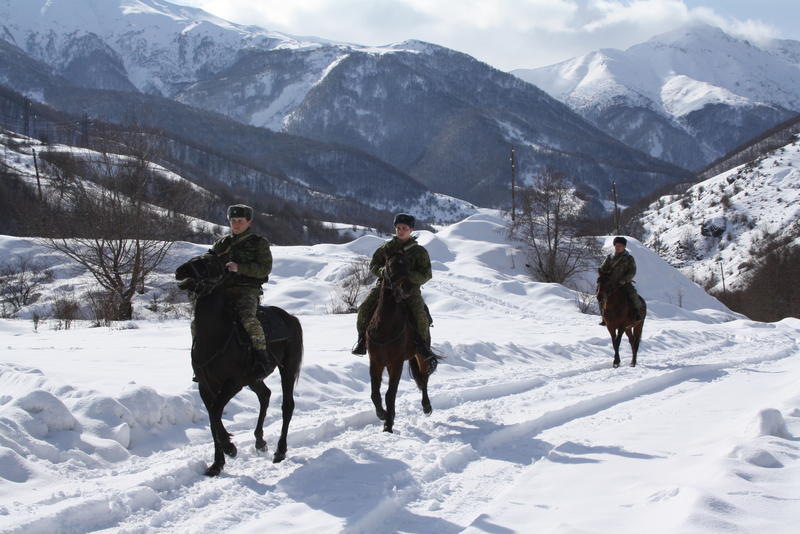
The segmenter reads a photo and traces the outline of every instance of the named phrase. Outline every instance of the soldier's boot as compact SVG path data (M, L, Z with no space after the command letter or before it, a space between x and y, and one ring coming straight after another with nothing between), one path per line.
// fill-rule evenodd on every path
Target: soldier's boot
M366 346L365 333L358 331L358 339L355 345L351 351L352 355L365 355L367 351Z

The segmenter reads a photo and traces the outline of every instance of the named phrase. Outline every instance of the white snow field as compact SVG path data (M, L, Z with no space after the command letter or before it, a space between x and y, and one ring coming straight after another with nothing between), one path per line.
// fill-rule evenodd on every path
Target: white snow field
M63 331L25 319L0 320L0 533L338 533L712 533L797 533L800 524L800 320L761 324L737 316L633 240L629 245L639 264L639 288L650 304L637 368L613 369L610 339L596 316L578 313L574 292L559 285L530 282L504 235L500 216L484 210L435 234L419 233L433 260L435 278L422 289L435 318L434 348L446 357L429 381L434 414L424 417L415 384L406 376L400 384L395 434L384 433L370 403L367 359L351 356L355 316L325 314L332 290L355 255L371 253L381 239L369 235L347 244L273 248L275 264L265 300L298 314L305 331L305 357L285 462L270 463L280 424L280 384L274 375L266 380L274 394L265 427L269 453L253 450L256 395L244 390L229 405L223 418L240 450L217 479L202 475L213 451L206 414L190 376L188 320L137 319L123 328L74 327ZM0 237L0 254L37 249L30 241ZM173 250L172 266L205 248L184 243ZM88 284L87 279L60 277L57 283ZM623 342L623 365L630 359L629 345Z

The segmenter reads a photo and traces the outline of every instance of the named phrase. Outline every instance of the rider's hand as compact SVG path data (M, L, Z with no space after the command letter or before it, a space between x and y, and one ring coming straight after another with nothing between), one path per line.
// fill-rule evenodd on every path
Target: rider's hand
M625 285L626 283L626 281L624 280L620 280L619 283L621 285Z
M229 262L225 264L225 266L228 271L236 273L237 271L238 273L238 264L234 262Z

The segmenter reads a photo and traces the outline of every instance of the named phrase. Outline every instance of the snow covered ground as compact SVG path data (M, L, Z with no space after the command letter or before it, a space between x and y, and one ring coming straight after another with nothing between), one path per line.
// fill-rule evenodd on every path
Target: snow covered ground
M275 264L266 299L299 315L305 331L306 350L286 460L278 465L252 448L256 395L243 391L229 405L224 417L240 450L219 478L207 479L202 473L213 452L206 415L190 377L188 320L137 320L123 328L76 328L55 331L45 322L35 334L30 320L0 320L0 532L4 533L309 532L422 533L797 532L800 518L800 320L763 325L738 317L633 240L630 247L639 264L639 290L650 302L638 367L611 369L611 344L597 317L578 313L574 292L559 285L529 282L496 214L486 210L436 233L419 232L433 259L434 279L423 288L435 319L434 348L446 357L431 380L432 416L422 415L419 393L410 379L401 381L395 434L384 434L370 404L367 360L348 354L354 339L354 316L325 314L332 293L354 257L371 253L381 239L367 235L349 244L273 248ZM274 393L265 428L269 448L274 448L280 422L280 386L275 376L266 379ZM173 264L203 249L186 243L174 249ZM23 240L0 238L2 250L22 250Z

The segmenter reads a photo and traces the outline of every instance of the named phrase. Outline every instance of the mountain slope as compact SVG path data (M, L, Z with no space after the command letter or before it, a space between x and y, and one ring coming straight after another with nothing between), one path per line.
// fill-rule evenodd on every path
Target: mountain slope
M718 28L702 24L696 24L663 34L623 51L604 49L554 65L537 69L513 71L516 75L537 85L619 139L650 154L694 170L705 165L751 137L800 111L800 62L795 52L800 44L793 41L776 42L762 49L747 41L731 37Z
M519 146L519 176L522 181L548 165L567 172L592 196L606 198L612 180L619 182L627 202L666 183L685 180L685 172L633 151L601 132L544 93L463 54L415 40L383 47L368 47L301 38L229 23L198 10L185 8L160 0L114 0L109 2L53 0L34 0L24 10L13 9L11 0L0 0L6 38L59 74L86 88L125 89L122 74L140 92L157 94L199 108L224 114L241 122L360 148L439 192L458 195L474 202L496 204L507 203L509 145ZM14 86L24 93L29 88Z
M641 217L645 230L646 244L657 251L674 265L680 266L683 272L711 290L720 293L725 289L737 289L747 285L748 276L769 251L792 243L800 245L800 140L795 133L792 141L780 148L769 150L746 164L739 165L693 186L683 194L663 197L653 204Z

